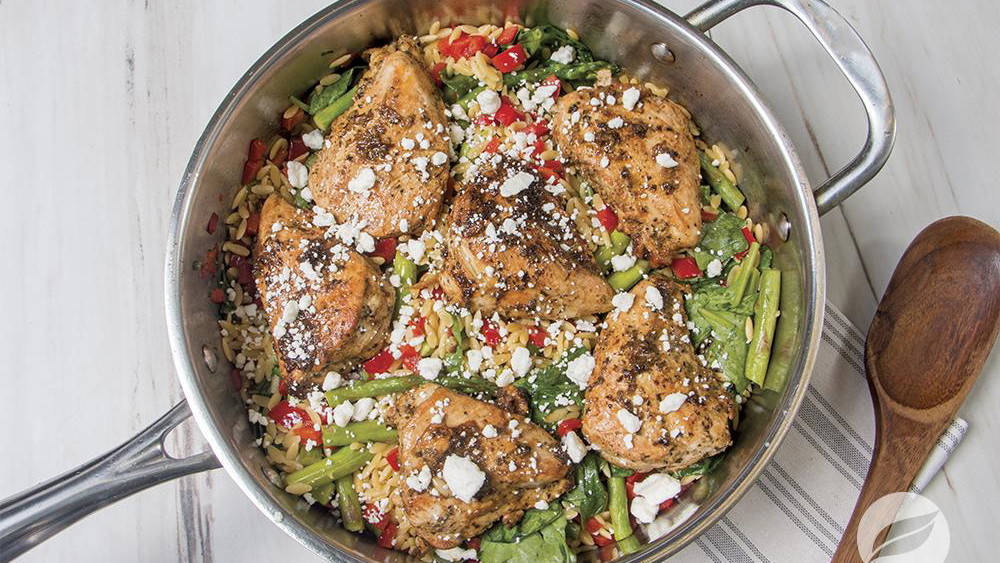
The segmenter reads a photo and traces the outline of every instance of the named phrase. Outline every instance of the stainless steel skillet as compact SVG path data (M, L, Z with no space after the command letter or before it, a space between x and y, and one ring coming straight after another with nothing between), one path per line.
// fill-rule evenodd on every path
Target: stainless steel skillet
M304 90L326 67L322 52L332 49L357 50L400 34L427 29L433 20L498 24L510 13L530 14L578 31L599 57L617 62L639 78L670 85L672 96L691 110L708 139L726 144L739 168L753 218L768 225L775 266L783 270L782 313L767 387L745 406L739 435L724 463L673 510L691 513L679 526L624 561L663 561L717 521L749 488L787 432L807 386L820 334L825 296L824 258L818 219L871 179L887 160L895 134L893 108L883 76L867 47L846 21L821 0L712 0L682 18L647 0L571 0L491 2L487 0L349 0L331 5L286 35L251 67L221 104L196 145L180 187L172 217L166 260L166 311L174 361L186 398L154 424L115 450L83 466L0 503L0 561L12 559L95 510L154 484L222 465L249 498L288 534L327 559L339 561L407 561L407 555L380 549L369 539L344 532L329 518L269 483L270 464L255 445L244 407L232 389L219 351L215 307L206 299L207 287L190 265L218 240L206 233L203 224L213 211L224 215L224 202L238 179L248 139L270 133L289 93ZM859 95L868 120L868 136L858 156L813 191L788 138L748 78L704 32L743 9L760 5L778 6L796 15L827 51ZM163 438L192 412L213 451L183 459L168 458L163 448Z

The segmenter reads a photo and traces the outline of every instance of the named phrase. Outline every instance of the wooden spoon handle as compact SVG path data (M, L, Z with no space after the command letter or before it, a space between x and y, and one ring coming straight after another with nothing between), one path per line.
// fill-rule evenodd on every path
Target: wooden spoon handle
M832 563L862 563L856 540L860 519L874 502L888 494L907 490L949 422L953 419L982 368L1000 329L1000 233L983 223L967 217L950 217L933 223L921 232L906 250L895 271L870 328L866 344L866 369L876 413L876 433L873 459L857 505ZM880 521L890 522L897 507L889 507L893 511ZM882 541L884 532L873 540L876 544Z

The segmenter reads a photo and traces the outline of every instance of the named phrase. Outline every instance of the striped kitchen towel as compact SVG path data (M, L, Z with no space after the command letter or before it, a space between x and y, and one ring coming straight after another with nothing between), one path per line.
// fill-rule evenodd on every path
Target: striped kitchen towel
M671 563L716 562L828 562L834 553L859 495L873 451L874 416L864 371L864 336L836 309L827 303L822 339L812 380L792 427L775 456L742 500L719 522L672 559ZM913 485L916 491L923 489L963 438L968 423L957 418L940 438L933 453Z

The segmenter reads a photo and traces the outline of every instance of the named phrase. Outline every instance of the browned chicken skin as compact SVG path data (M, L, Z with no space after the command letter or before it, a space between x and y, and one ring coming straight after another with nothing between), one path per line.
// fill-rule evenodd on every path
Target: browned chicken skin
M676 471L724 450L731 444L729 423L737 411L731 393L725 389L718 376L698 359L690 342L682 291L676 282L659 275L655 275L633 287L634 302L628 312L612 313L607 318L608 326L599 336L595 349L596 366L591 376L586 396L583 431L588 440L599 449L602 456L613 464L639 471L665 470ZM647 301L648 288L655 288L662 300L662 309L653 310ZM687 396L675 411L676 402L663 411L660 404L672 394L683 394ZM642 424L638 431L628 432L629 413Z
M364 230L376 238L400 236L403 232L419 233L437 217L449 176L448 155L450 150L444 104L423 63L419 48L412 38L403 36L392 45L370 51L370 66L361 80L351 108L333 122L328 138L329 146L321 150L309 176L309 186L316 203L333 213L339 223L365 221Z
M638 86L616 84L579 90L563 96L552 110L553 122L552 135L563 156L617 214L620 220L619 229L633 238L637 252L646 251L656 265L668 263L676 251L694 246L699 241L701 225L699 185L700 181L699 160L688 124L689 118L681 107ZM640 91L639 103L631 111L623 105L625 91L631 88ZM657 155L669 155L669 160L660 157L670 168L657 162Z
M295 380L324 376L327 370L340 368L372 356L387 344L395 293L391 285L369 259L341 245L335 238L326 236L325 229L313 226L308 213L296 208L275 194L266 200L261 210L260 235L256 243L254 272L258 289L265 305L281 372Z
M398 398L394 407L386 415L387 422L399 430L400 493L407 519L421 537L435 548L445 549L457 546L466 538L476 537L501 517L509 526L517 522L526 510L541 501L552 502L571 487L570 464L557 441L547 432L520 415L507 412L495 405L428 383L407 392ZM442 489L447 486L441 474L449 456L461 456L473 462L485 475L485 480L469 503ZM431 480L424 490L416 490L409 483L418 479L422 470Z
M562 200L544 189L541 180L522 162L497 156L497 162L484 163L470 181L461 186L452 204L448 229L449 240L439 281L450 300L488 315L496 312L510 318L537 317L551 319L578 317L610 310L613 293L569 215L565 212ZM519 173L526 182L530 175L530 184L517 194L505 198L501 193L506 182Z

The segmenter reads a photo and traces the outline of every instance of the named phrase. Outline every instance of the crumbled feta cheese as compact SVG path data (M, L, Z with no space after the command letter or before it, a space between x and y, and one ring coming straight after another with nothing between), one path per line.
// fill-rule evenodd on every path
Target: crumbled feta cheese
M659 413L668 414L677 411L687 399L687 395L683 393L672 393L663 398L659 405Z
M525 376L531 368L532 362L529 350L525 347L522 346L515 349L511 356L510 363L511 367L518 376Z
M566 370L566 374L569 379L578 385L580 389L585 389L595 366L595 359L590 353L586 353L568 362Z
M675 168L678 164L670 154L666 153L661 153L656 156L656 162L661 166L667 168Z
M424 465L418 473L410 475L406 479L406 484L413 490L420 492L425 491L429 486L432 480L432 475L429 467Z
M571 63L575 58L575 50L573 46L569 45L564 45L551 54L550 60L556 62L556 63L567 64Z
M422 358L417 364L419 375L425 379L433 380L438 376L443 367L443 363L441 359L437 358Z
M583 137L586 142L593 142L595 139L595 134L591 131L585 131Z
M303 143L311 150L318 150L323 148L324 135L321 129L315 129L307 133L302 136Z
M626 409L620 408L616 413L616 417L625 430L630 433L634 433L638 431L642 424L640 419Z
M470 120L465 110L461 105L457 104L453 104L450 109L451 112L454 119L460 121L470 121Z
M579 436L575 431L571 431L562 437L562 444L568 455L573 463L579 463L585 456L587 452L587 448Z
M401 232L405 233L408 232L409 228L409 224L407 219L403 218L399 220L398 226Z
M611 262L614 271L621 272L629 269L636 263L636 257L628 254L623 254L621 255L612 257Z
M658 505L651 502L643 497L636 496L631 502L630 512L638 522L646 524L651 523L656 517L659 511Z
M431 156L431 163L436 166L442 165L448 161L448 156L446 153L438 151Z
M620 117L615 117L607 122L608 127L612 129L618 129L624 126L624 120Z
M495 438L498 434L497 429L493 425L487 424L482 431L482 435L487 438Z
M348 188L351 192L358 193L366 193L374 186L376 178L375 174L372 168L366 167L359 170L356 176L348 182Z
M477 559L477 554L476 550L470 549L465 549L461 547L456 547L448 549L437 549L435 550L438 557L449 562L458 562L468 560L473 560Z
M465 457L452 454L446 458L442 471L442 477L455 498L469 504L485 482L486 475L473 461Z
M529 187L531 183L535 178L532 174L522 171L520 171L515 174L504 181L500 188L500 195L504 197L510 197L518 194Z
M661 310L663 307L663 297L659 290L654 286L651 285L646 287L645 296L646 304L653 310Z
M466 359L468 370L473 373L478 373L482 365L483 357L481 350L471 349L466 354Z
M681 484L677 479L665 473L655 473L646 477L641 481L635 483L633 489L636 496L644 498L656 506L678 495L681 491Z
M625 91L622 96L622 104L625 108L630 111L634 109L640 97L640 92L638 88L634 87L631 87Z
M606 168L609 166L610 162L608 157L603 155L600 161L600 165L602 168Z
M409 241L406 245L406 251L412 261L416 263L421 262L426 250L426 245L423 241L416 239Z
M627 292L619 292L612 299L612 304L619 313L624 313L630 310L634 301L634 295Z
M350 401L346 401L336 406L333 411L333 416L334 422L337 426L342 427L346 426L352 419L354 412L354 406Z
M723 267L722 262L718 259L714 259L706 266L706 273L708 277L716 277L720 275L722 271Z
M514 373L511 369L506 369L496 378L495 382L498 387L503 387L511 384L514 380Z
M479 104L481 113L488 115L494 115L501 105L501 100L496 91L488 89L481 91L476 97L476 100Z
M549 503L543 499L540 499L535 503L534 508L538 510L545 510L549 508Z
M353 420L358 421L362 421L366 419L373 409L375 404L374 399L368 397L357 399L354 405L354 411L352 417Z
M343 380L340 374L334 371L331 371L326 374L321 386L323 391L327 391L338 387L342 385Z

